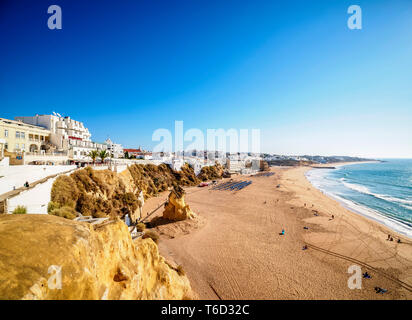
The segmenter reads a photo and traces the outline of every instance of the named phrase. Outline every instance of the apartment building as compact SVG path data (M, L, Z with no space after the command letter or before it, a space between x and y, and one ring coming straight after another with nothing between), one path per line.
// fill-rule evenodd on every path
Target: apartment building
M57 114L53 114L51 115L38 115L27 117L17 117L14 119L24 123L45 128L50 131L50 142L55 145L58 151L68 151L70 160L79 161L87 161L91 160L88 156L89 152L93 150L104 150L108 147L102 143L96 143L91 140L91 134L88 128L86 128L82 122L73 119L67 116L63 117Z
M113 143L109 137L105 142L104 144L107 146L107 151L111 154L113 158L123 158L124 156L124 151L122 145L120 144Z
M21 121L17 121L0 118L0 139L2 139L1 150L2 155L4 151L17 153L28 152L38 152L45 151L52 147L50 143L50 130L34 125L24 123Z

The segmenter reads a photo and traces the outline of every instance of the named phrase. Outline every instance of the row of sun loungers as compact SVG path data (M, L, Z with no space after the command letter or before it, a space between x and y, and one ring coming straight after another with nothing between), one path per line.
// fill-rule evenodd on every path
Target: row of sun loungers
M237 191L242 189L246 187L252 183L252 181L228 181L230 182L225 182L211 188L213 190L224 190Z

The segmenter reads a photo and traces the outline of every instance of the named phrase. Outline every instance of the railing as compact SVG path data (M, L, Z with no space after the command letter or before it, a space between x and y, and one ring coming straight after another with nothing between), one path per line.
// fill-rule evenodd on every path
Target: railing
M46 156L44 157L53 156L68 156L68 152L43 152L39 151L41 152L25 152L25 156Z

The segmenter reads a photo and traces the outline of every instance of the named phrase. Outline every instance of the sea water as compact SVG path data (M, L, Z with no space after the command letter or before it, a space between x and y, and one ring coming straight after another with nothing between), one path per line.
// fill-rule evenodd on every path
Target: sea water
M412 159L386 159L382 162L362 163L338 166L334 169L314 169L307 172L306 176L313 185L327 195L341 202L345 207L370 219L377 221L398 232L412 239Z

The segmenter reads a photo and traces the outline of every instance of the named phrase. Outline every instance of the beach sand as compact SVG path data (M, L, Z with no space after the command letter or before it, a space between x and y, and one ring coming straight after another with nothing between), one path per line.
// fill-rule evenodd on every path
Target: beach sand
M207 188L187 188L186 202L201 218L197 221L164 224L156 228L161 232L160 252L169 260L183 267L200 299L412 299L412 292L402 287L398 280L412 285L412 241L402 237L403 243L396 243L398 235L384 227L344 208L341 204L323 194L308 182L304 174L310 167L271 167L275 175L268 177L255 177L239 176L234 179L253 180L251 185L238 192L211 190ZM349 289L348 284L349 277L348 268L356 263L362 270L372 275L372 279L362 279L362 289ZM149 212L168 197L165 193L158 197L147 200L144 211ZM378 294L373 290L376 286L389 290L384 294ZM396 240L392 242L386 240L388 232ZM306 243L310 247L306 250L301 249ZM279 235L283 227L286 235ZM155 216L163 213L161 208ZM330 221L332 213L336 218Z

